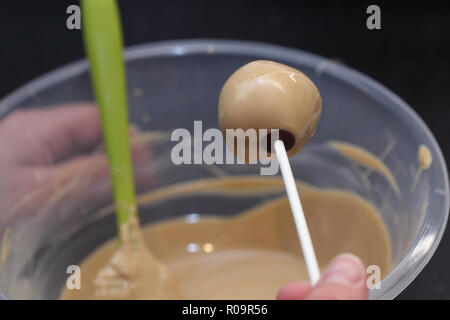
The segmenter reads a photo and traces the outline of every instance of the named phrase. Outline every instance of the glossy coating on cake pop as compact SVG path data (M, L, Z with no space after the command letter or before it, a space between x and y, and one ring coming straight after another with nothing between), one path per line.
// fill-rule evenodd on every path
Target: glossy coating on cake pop
M219 125L224 134L226 129L279 129L292 134L293 140L290 144L285 142L289 156L296 154L303 148L314 134L321 114L322 102L319 91L312 81L304 73L285 65L271 61L257 60L249 63L240 68L231 75L224 85L219 98L218 115Z

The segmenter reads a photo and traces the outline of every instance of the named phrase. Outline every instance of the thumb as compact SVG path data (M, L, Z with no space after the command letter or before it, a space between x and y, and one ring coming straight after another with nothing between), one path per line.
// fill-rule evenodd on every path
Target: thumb
M341 254L333 259L324 271L321 278L318 283L314 286L309 294L306 298L308 300L358 300L367 299L368 295L368 290L366 284L366 272L364 264L359 258L352 254Z

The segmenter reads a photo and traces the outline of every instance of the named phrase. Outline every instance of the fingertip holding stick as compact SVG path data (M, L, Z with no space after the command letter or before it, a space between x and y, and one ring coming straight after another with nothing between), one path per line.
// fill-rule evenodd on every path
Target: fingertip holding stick
M320 272L315 253L310 235L304 214L297 188L290 165L285 147L283 141L278 140L274 142L275 153L278 159L282 176L289 201L295 224L302 249L310 281L312 286L316 284L320 277Z

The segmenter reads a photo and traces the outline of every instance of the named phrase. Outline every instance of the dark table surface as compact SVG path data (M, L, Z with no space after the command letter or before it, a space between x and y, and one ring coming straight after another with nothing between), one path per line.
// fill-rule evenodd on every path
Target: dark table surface
M122 12L126 45L182 38L219 38L261 41L305 50L330 58L335 58L379 81L403 98L425 121L439 142L446 159L450 159L450 107L449 103L450 83L450 1L376 1L381 8L382 30L367 30L366 25L366 9L370 2L364 1L221 1L217 0L195 1L119 0ZM3 44L0 53L0 97L4 97L13 90L38 76L55 68L84 57L80 30L71 31L66 28L66 8L71 4L78 4L77 0L43 0L39 1L2 1L0 5L0 38ZM430 262L415 280L399 297L403 299L450 299L450 232L446 232L435 254Z

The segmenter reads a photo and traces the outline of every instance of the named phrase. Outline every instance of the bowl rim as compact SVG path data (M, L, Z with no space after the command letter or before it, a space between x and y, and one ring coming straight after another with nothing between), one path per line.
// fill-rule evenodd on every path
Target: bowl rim
M281 60L312 66L317 71L328 74L354 86L371 96L382 97L391 101L396 107L394 112L415 124L418 129L427 137L436 156L433 162L438 164L438 169L442 174L445 195L440 215L434 214L434 219L440 219L437 223L439 227L431 242L426 238L430 233L425 224L431 219L431 207L428 207L422 227L408 250L399 263L381 282L382 290L370 290L369 295L370 299L393 299L410 284L430 260L437 248L445 230L449 212L449 184L447 168L443 155L438 143L428 127L420 117L410 106L394 93L373 79L351 68L329 59L301 50L266 43L237 40L215 39L186 39L182 40L172 40L136 45L125 48L124 57L127 62L145 58L151 58L167 56L212 55L217 53L230 55L243 53L267 59L269 56ZM39 92L59 82L88 71L89 65L86 58L66 65L44 74L15 90L0 101L0 119L15 108L22 100ZM421 252L414 252L417 247L422 248Z

